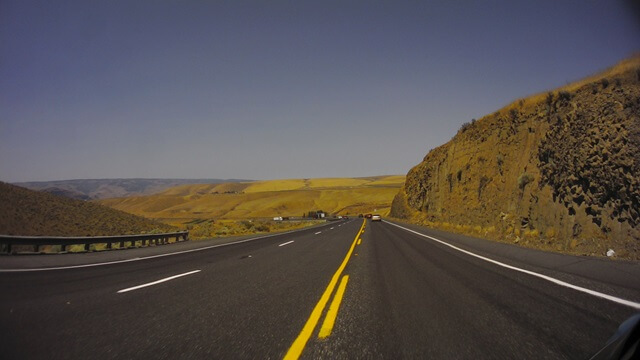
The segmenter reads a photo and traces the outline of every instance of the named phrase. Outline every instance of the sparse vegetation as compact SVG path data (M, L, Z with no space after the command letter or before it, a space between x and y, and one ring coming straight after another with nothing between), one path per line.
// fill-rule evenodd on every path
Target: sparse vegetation
M534 180L534 176L530 174L525 172L518 177L517 181L518 187L520 190L524 190L525 187Z
M482 195L482 192L486 186L491 180L491 179L484 175L480 178L480 179L478 187L478 199L480 199Z
M464 122L459 130L460 133L464 133L466 131L470 128L472 124L469 122Z
M496 160L498 168L500 174L503 175L503 172L504 156L500 153L496 155Z
M558 92L558 100L561 101L567 101L571 100L571 93L563 90Z
M0 233L8 235L57 236L84 236L117 235L158 232L176 231L174 227L86 201L72 199L32 190L0 182Z
M553 103L553 99L554 97L552 92L548 92L545 99L545 103L549 106L551 106Z
M510 118L514 121L518 119L518 116L519 114L517 109L513 108L509 110L509 112Z
M215 222L207 221L197 223L189 222L190 238L195 240L219 237L236 236L253 234L286 231L315 225L323 221L316 220L282 221L256 220L223 220Z

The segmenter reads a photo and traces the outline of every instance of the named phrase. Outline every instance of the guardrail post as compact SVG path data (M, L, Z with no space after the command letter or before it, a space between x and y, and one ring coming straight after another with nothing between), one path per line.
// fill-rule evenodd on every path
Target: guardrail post
M61 252L65 252L66 250L66 244L61 244L60 252L61 250Z
M142 247L146 246L146 239L142 239L141 241L141 245Z
M109 250L113 249L112 248L112 244L111 242L107 242L106 244L106 248Z
M134 247L135 249L136 245L136 240L132 240L131 243L131 247Z
M39 252L39 245L35 244L37 245L34 245L34 252L37 253Z
M85 245L84 243L84 251L89 252L90 250L90 243L86 243Z
M12 247L11 245L13 244L9 243L7 245L7 254L11 254L12 252Z
M120 249L124 248L124 241L121 241L119 247Z

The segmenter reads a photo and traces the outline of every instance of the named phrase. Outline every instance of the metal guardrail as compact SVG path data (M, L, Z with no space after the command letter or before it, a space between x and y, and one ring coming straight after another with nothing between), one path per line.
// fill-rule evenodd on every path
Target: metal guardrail
M42 236L22 236L0 235L0 246L5 248L5 253L12 254L12 246L34 246L34 252L39 253L40 246L49 245L61 245L61 252L65 252L70 245L84 245L84 251L90 251L90 244L106 244L106 249L112 249L112 244L119 243L119 248L124 250L126 244L130 242L130 247L137 247L135 242L140 241L142 246L152 245L161 245L169 243L172 238L175 238L175 242L187 241L189 232L184 230L184 232L149 234L110 236L84 237L64 237Z

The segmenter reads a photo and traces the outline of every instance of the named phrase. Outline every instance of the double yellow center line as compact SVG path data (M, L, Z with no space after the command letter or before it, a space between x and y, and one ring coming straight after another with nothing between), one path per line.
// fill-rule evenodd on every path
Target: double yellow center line
M312 312L304 327L287 352L284 358L286 360L298 359L302 353L316 326L337 284L339 279L347 264L361 235L364 231L366 220L363 219L363 223L343 261L333 276L327 287ZM330 334L337 315L337 312L348 281L348 276L344 276L332 303L324 323L320 331L319 337L324 338Z

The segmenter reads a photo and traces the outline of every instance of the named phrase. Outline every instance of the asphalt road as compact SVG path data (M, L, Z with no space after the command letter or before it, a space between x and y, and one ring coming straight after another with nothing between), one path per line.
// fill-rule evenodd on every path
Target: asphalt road
M386 222L366 223L359 219L224 246L210 247L200 250L144 259L146 254L135 250L118 252L132 261L77 268L77 254L48 257L59 266L72 265L62 270L0 272L0 356L4 359L142 359L153 358L178 359L305 358L348 359L455 358L585 359L601 348L623 320L640 310L640 264L551 254L405 225L404 229ZM91 262L113 261L114 252L91 255ZM152 251L175 252L179 247L165 246ZM632 304L620 304L616 299L626 299ZM603 298L599 294L613 295L614 300ZM428 239L409 230L434 237ZM0 269L7 269L0 258Z

